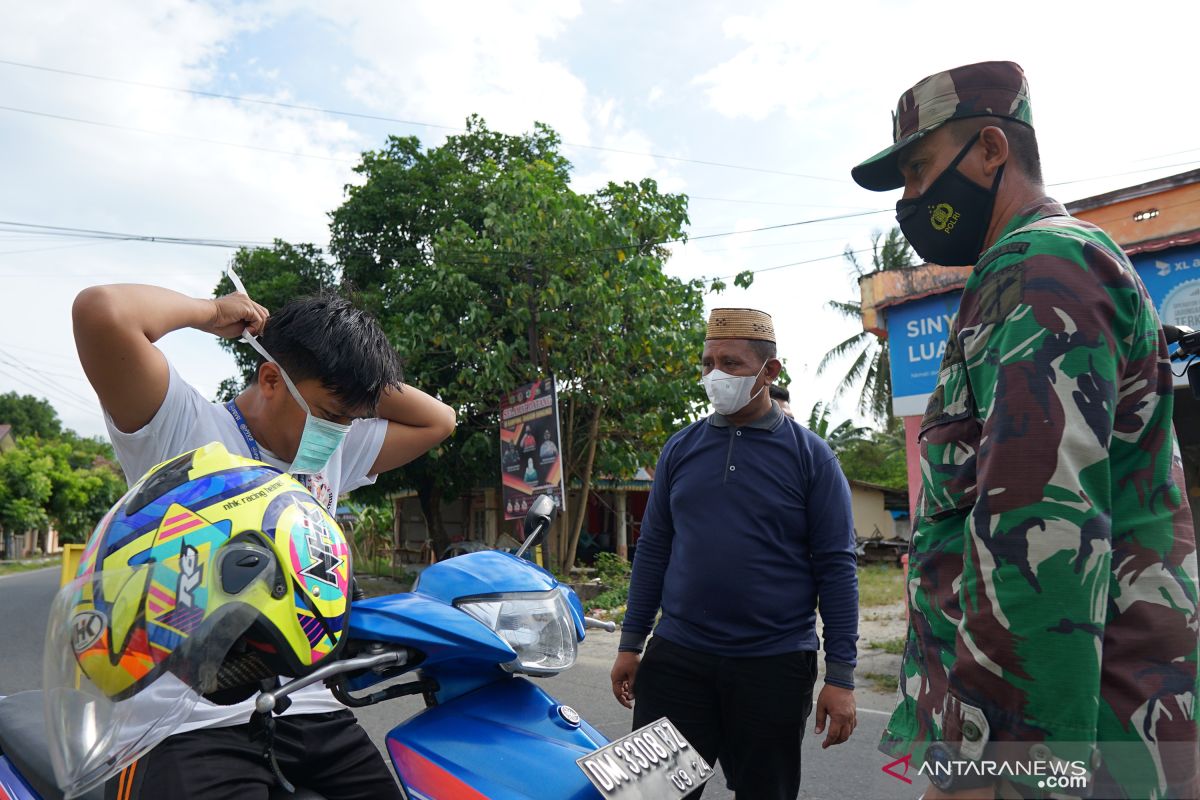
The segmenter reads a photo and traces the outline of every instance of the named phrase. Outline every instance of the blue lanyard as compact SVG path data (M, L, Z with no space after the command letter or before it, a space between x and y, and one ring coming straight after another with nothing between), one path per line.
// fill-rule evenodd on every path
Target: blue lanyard
M262 461L261 451L242 414L236 405L235 401L231 400L225 404L225 407L232 416L249 449L251 457L255 460Z
M233 418L250 451L251 458L258 461L263 461L261 451L242 414L236 405L235 401L231 400L226 403L225 407ZM309 481L311 477L306 475L298 476L291 476L307 489L311 490Z

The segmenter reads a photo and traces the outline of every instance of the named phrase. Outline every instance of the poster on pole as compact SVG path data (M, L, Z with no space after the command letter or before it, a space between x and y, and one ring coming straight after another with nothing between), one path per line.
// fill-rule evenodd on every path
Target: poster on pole
M564 507L562 457L560 449L561 438L554 378L547 378L522 387L505 395L501 401L500 437L501 441L502 497L505 520L522 519L535 497L542 494L550 495L562 511Z

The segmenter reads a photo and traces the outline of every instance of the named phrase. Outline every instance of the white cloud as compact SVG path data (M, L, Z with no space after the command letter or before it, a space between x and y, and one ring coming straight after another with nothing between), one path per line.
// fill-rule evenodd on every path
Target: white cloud
M289 77L278 56L230 55L247 38L262 42L278 24L330 26L329 74L341 75L355 102L324 103L338 108L363 104L382 113L460 126L467 113L481 113L493 128L520 133L537 120L552 124L567 141L635 151L652 150L650 139L625 120L618 102L598 100L568 67L542 52L580 12L579 4L549 1L537 4L339 4L335 12L325 4L284 0L240 7L171 0L155 4L25 4L6 13L3 52L11 60L165 86L216 91L251 75L266 99L312 103L283 89ZM13 190L0 199L0 219L147 234L326 242L329 212L341 202L343 185L356 179L351 170L360 150L380 146L379 134L343 118L2 66L7 106L167 134L157 135L0 111L0 166ZM196 296L208 295L230 251L142 244L47 240L0 233L0 285L8 302L0 323L0 356L30 342L33 331L53 370L26 351L22 360L35 369L60 373L58 387L40 375L0 363L0 390L43 391L58 407L67 424L86 433L102 433L99 414L73 355L68 309L76 292L90 284L120 281L152 282ZM210 336L178 331L160 343L185 378L210 395L233 368ZM607 180L656 176L669 191L682 183L647 156L577 150L588 169L589 190ZM185 137L240 144L262 150L192 141ZM298 87L327 97L331 85ZM281 155L263 150L291 152L315 157Z
M338 203L351 163L303 158L2 111L0 165L12 190L0 198L0 219L136 233L260 240L278 237L321 242L327 238L326 211ZM57 384L32 370L49 371L53 358L26 352L21 359L33 370L4 366L0 390L41 391L54 402L68 425L89 434L103 431L93 398L72 355L69 306L78 290L97 282L134 281L158 283L198 297L209 294L230 251L110 242L99 244L4 234L0 251L0 286L4 287L6 313L0 317L0 355L21 356L16 346L31 346L59 356ZM208 89L230 40L267 21L260 15L185 2L153 4L27 4L10 9L5 18L4 53L12 60L168 86ZM7 106L176 135L352 160L360 147L357 135L341 120L214 99L3 66ZM209 394L233 369L210 336L177 332L161 343L184 377Z
M568 22L580 13L579 2L548 1L523 3L478 2L381 4L361 2L313 5L314 13L329 15L330 22L343 28L358 63L345 82L352 97L378 111L420 121L458 127L471 112L482 115L493 128L514 132L530 129L535 120L553 125L566 139L589 143L591 128L585 113L588 92L584 83L563 64L542 56L542 43L561 34Z

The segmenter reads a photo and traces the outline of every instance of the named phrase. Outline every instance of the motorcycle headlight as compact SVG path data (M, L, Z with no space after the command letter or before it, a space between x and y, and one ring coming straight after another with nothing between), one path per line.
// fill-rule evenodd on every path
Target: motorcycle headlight
M494 631L516 652L518 658L502 667L513 672L522 672L534 675L551 675L571 667L576 661L578 649L574 619L564 594L560 589L546 592L501 594L491 597L460 601L456 606Z

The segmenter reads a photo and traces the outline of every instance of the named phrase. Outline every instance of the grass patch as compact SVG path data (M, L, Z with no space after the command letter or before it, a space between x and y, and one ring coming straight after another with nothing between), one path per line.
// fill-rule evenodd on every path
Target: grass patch
M51 557L13 561L0 561L0 575L36 570L52 567L61 566L61 555Z
M373 558L355 556L353 560L355 574L366 575L372 575L397 579L403 579L407 573L404 565L394 564L388 556L380 556Z
M895 693L898 689L899 682L897 674L889 673L865 673L864 678L870 682L873 689L878 692L885 693Z
M871 643L870 647L892 655L902 655L904 651L906 641L905 637L898 637L893 639Z
M871 607L893 605L904 601L905 592L903 571L899 568L888 564L874 564L859 568L858 573L860 607Z

